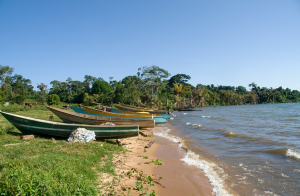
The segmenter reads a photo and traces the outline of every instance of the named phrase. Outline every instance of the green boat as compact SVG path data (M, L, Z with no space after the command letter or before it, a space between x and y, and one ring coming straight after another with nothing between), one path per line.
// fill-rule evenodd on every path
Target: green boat
M20 131L24 134L44 135L54 137L61 137L68 138L72 132L78 128L84 128L90 131L95 131L96 138L103 139L115 139L131 137L138 136L139 132L139 125L117 125L113 126L107 125L104 126L100 125L91 125L75 124L71 124L56 122L37 119L32 118L4 112L3 113L0 109L0 113L13 125Z

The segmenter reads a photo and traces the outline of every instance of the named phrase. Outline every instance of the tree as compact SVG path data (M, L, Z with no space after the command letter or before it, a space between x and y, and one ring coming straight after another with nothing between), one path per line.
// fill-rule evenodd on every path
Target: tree
M91 87L94 82L97 81L97 78L89 75L85 75L84 78L85 80L83 82L85 90L86 93L90 93Z
M155 93L157 95L160 89L161 84L162 86L162 81L164 78L168 78L170 75L171 74L167 71L157 66L153 65L149 67L146 66L138 69L138 74L136 75L140 76L143 81L143 82L145 89L148 89L152 92L149 92L153 95Z
M176 82L173 84L174 88L172 90L176 91L177 97L176 99L178 100L179 99L181 100L181 95L188 90L192 89L191 88L190 86L184 86L181 84L178 85ZM181 104L181 101L179 103L179 108ZM177 100L176 102L178 102Z
M192 78L188 75L184 74L178 74L173 76L172 76L169 81L168 84L171 89L173 87L173 83L177 82L175 83L179 84L186 85L186 82Z
M244 95L244 94L248 93L248 92L245 87L241 86L237 86L239 87L236 87L236 92L242 95Z
M97 81L93 83L91 91L92 94L99 94L103 93L105 94L111 92L111 89L109 84L105 81L103 81L97 80Z
M176 82L173 84L174 88L172 90L176 91L177 95L181 96L181 94L188 90L190 90L190 86L184 86L181 84L178 85Z
M142 83L142 81L139 77L135 76L128 76L122 79L122 84L126 86L127 85L132 83L138 86L140 86Z
M206 105L206 98L210 97L211 91L206 88L205 86L201 85L198 84L197 86L198 88L193 90L193 92L194 102L198 102L197 106L200 107L205 107Z
M115 103L124 102L125 97L124 95L125 89L124 85L120 82L117 82L115 85L114 97L114 101Z
M211 92L211 98L213 101L213 105L215 106L216 105L216 101L219 100L220 100L220 95L216 92Z
M8 66L4 66L0 65L0 74L1 82L0 87L1 89L2 85L4 85L7 78L8 77L10 77L14 70L14 69Z
M43 93L46 93L47 85L43 84L45 83L42 83L38 84L37 88Z
M259 85L258 87L257 85L258 84L256 84L253 82L247 86L251 87L251 91L255 91L257 93L260 89Z

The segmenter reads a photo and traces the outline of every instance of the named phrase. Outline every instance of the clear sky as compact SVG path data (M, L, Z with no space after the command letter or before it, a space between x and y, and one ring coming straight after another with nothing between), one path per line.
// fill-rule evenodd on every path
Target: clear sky
M63 82L69 77L75 80L83 81L85 75L100 77L108 81L110 76L118 81L129 75L136 75L139 67L156 65L170 72L172 76L178 74L186 74L191 76L190 84L243 86L249 89L248 84L255 82L259 87L276 88L280 86L294 90L300 90L300 0L294 0L121 0L0 0L0 65L14 67L14 73L31 80L34 87L41 83L47 84L51 88L50 81L57 80Z

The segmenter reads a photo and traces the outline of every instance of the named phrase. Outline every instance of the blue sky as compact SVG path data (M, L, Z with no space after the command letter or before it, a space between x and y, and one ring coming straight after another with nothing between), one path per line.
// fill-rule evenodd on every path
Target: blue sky
M170 0L90 0L86 1L78 0L0 0L0 65L14 67L14 74L19 74L32 81L33 86L44 83L51 87L50 82L56 80L63 82L69 77L75 80L83 81L85 75L100 77L108 81L110 76L119 81L130 75L136 75L139 67L156 65L170 72L172 76L178 74L186 74L191 76L190 84L245 86L248 90L248 84L255 82L259 87L276 88L280 86L300 91L300 0L190 0L186 1Z

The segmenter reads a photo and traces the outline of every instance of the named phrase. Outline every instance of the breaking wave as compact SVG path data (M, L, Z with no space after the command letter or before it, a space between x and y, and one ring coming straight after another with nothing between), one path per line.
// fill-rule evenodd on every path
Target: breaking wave
M185 147L184 144L183 140L181 138L174 136L168 134L170 130L171 129L168 129L163 132L154 132L153 134L156 136L158 136L169 139L170 140L179 144L180 147Z
M192 123L187 122L189 123L186 123L186 125L191 126L198 127L202 127L204 125Z
M292 149L288 149L286 153L286 156L289 157L299 160L300 160L300 152L297 151Z
M280 155L284 155L289 158L294 158L292 159L300 160L300 152L297 151L293 149L283 148L282 149L278 149L267 151L267 153L275 154Z

